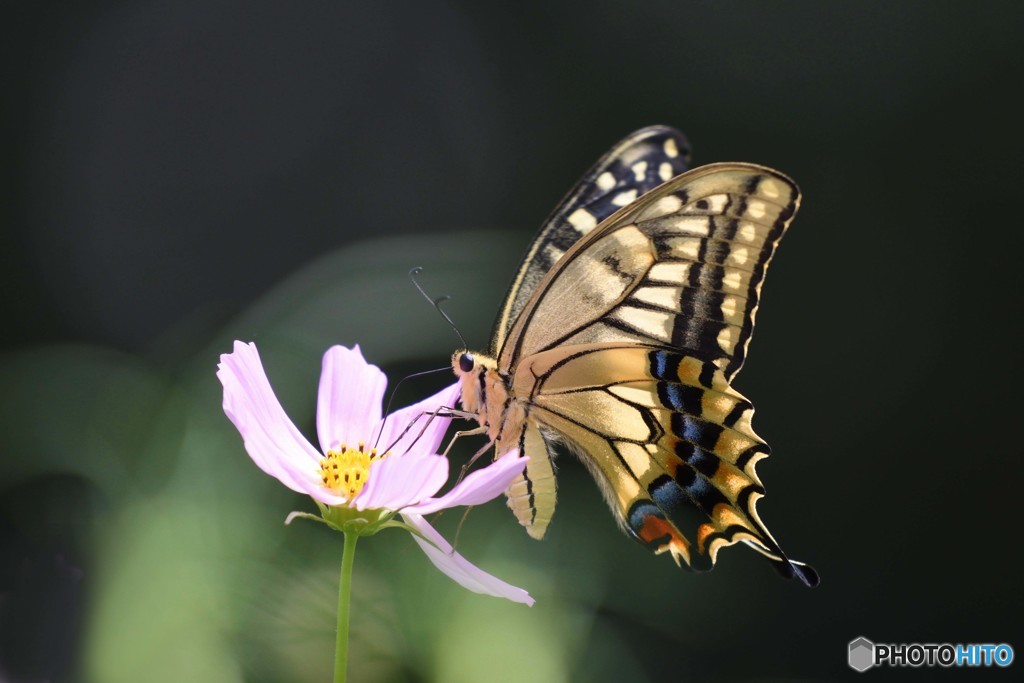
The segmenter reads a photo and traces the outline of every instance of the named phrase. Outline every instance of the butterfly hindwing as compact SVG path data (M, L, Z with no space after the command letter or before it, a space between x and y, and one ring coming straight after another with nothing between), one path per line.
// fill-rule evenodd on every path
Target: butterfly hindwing
M659 185L687 170L689 162L689 143L681 132L667 126L651 126L639 130L624 138L595 163L559 204L545 222L532 243L508 292L496 322L492 343L494 351L501 346L513 323L544 276L569 248L613 213Z
M758 517L755 505L764 492L754 468L770 451L749 425L754 406L730 386L722 370L713 364L671 349L631 344L602 343L559 347L527 357L518 368L512 384L515 393L530 396L530 420L558 433L592 471L617 519L629 535L657 553L669 552L678 563L697 570L712 568L720 548L743 540L773 561L786 575L798 574ZM809 570L800 576L813 583Z
M517 320L498 355L499 365L514 365L519 358L561 345L624 341L679 348L718 365L731 381L743 363L753 326L765 271L800 201L796 184L778 172L751 164L723 163L701 167L675 177L617 213L579 242L550 270Z

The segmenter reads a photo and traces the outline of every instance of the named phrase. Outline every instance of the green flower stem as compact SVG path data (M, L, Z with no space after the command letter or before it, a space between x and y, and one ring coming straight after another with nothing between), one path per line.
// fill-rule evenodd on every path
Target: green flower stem
M358 537L357 533L345 532L345 537L338 598L337 629L334 676L334 683L345 683L347 676L350 600L355 548Z

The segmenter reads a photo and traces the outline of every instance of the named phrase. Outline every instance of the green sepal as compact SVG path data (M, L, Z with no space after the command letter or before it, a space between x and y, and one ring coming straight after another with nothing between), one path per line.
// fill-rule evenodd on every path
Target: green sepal
M321 512L321 517L311 513L296 511L289 514L284 523L289 524L295 519L300 518L322 523L336 531L361 536L370 536L390 527L404 530L429 544L441 552L446 552L434 542L427 538L414 527L404 522L395 519L397 512L382 509L361 511L343 506L330 506L314 500Z
M396 513L392 511L380 509L360 511L346 506L331 506L315 500L320 512L320 516L303 512L292 512L286 519L286 525L298 517L322 523L338 532L366 536L374 534L390 525L392 519Z
M327 520L324 519L313 514L299 511L292 511L286 518L284 522L285 525L290 525L292 521L299 518L321 523L328 524Z

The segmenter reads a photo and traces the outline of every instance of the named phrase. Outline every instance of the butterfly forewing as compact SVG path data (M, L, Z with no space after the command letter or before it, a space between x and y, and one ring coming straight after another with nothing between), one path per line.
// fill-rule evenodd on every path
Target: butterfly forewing
M593 166L559 204L542 226L525 257L513 281L497 319L492 340L492 353L501 347L514 322L546 273L575 243L614 213L654 188L687 170L689 161L689 144L681 132L665 126L652 126L637 131L620 141Z
M540 283L499 352L499 366L514 365L519 358L561 345L627 341L682 349L719 366L730 380L742 365L751 334L765 270L800 201L796 184L778 172L756 165L727 163L708 165L680 175L612 216L569 250Z

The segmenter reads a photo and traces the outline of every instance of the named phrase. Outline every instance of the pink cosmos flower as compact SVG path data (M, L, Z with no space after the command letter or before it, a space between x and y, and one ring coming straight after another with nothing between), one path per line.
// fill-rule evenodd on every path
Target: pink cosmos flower
M457 383L420 402L397 411L382 420L381 403L388 382L382 370L366 362L359 348L331 347L324 355L319 390L316 421L320 450L311 445L290 420L274 394L254 344L235 341L233 353L222 355L217 374L224 388L224 411L242 436L248 454L259 467L291 489L309 495L318 503L325 522L339 530L367 535L392 525L407 528L436 568L469 590L531 605L534 601L527 592L484 572L460 556L422 516L455 506L481 504L499 496L525 467L526 459L513 450L485 468L475 470L442 496L435 496L448 480L449 461L437 453L451 418L430 415L441 407L452 407L460 394ZM399 514L405 524L391 519Z

